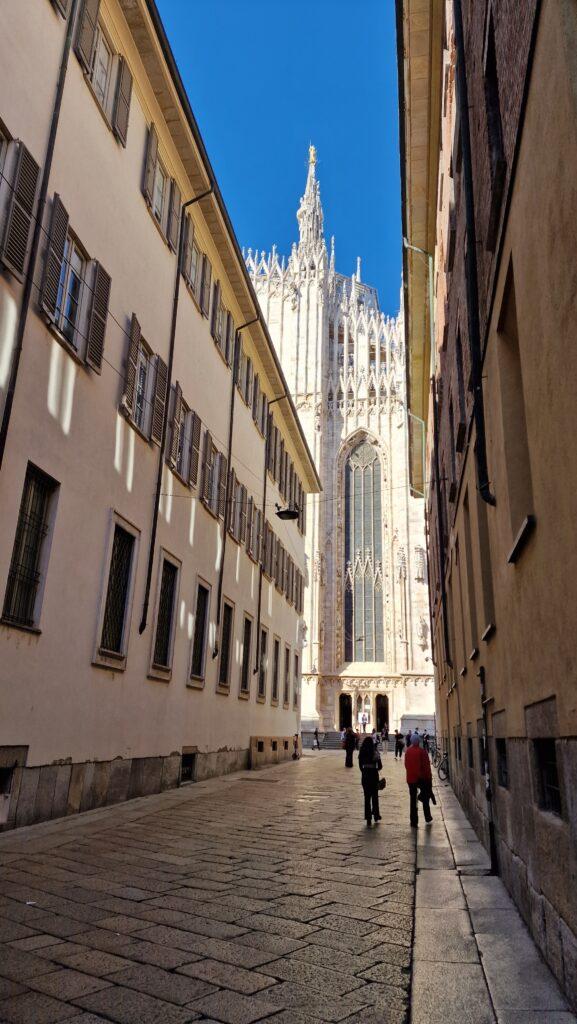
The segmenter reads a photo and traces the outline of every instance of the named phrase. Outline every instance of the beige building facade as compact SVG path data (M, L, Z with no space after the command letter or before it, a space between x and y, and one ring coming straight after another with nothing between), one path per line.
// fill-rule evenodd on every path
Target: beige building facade
M577 94L574 70L577 23L575 4L561 0L513 5L497 0L478 5L474 0L425 6L398 0L404 190L404 228L409 241L434 255L434 335L431 347L429 306L424 316L423 259L411 253L405 298L409 308L413 408L428 425L427 443L429 552L438 720L450 763L451 783L547 961L573 1004L577 1007L577 804L577 703L573 636L577 609L575 539L577 461L571 440L574 408L576 291L575 287L576 201L573 170L577 156ZM430 347L435 354L429 376Z
M7 0L0 43L0 367L1 398L0 547L0 827L18 826L151 792L250 764L289 757L299 724L305 567L303 493L319 489L318 477L204 147L153 3L142 0L42 0L38 3ZM283 463L270 464L267 437L283 440ZM278 518L275 509L297 508L296 518Z

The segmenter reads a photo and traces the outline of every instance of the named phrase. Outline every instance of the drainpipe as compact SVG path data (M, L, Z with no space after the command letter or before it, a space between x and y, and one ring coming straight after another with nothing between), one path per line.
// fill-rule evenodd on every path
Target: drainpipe
M219 569L217 596L217 615L215 635L215 642L212 655L214 660L219 654L219 630L220 624L226 543L228 534L228 522L230 506L230 489L234 411L240 351L240 338L242 330L260 320L260 314L241 326L235 333L229 413L229 421L227 455L227 476L225 488L225 512L223 522L223 530Z
M482 709L484 752L484 769L488 819L491 875L499 875L498 854L496 840L493 807L493 790L491 782L491 775L489 755L488 732L488 705L494 699L486 696L485 668L481 665L477 673L480 683L480 692Z
M147 625L155 546L157 531L167 428L169 407L169 402L175 346L180 280L184 251L184 222L187 208L205 198L213 192L214 186L212 182L208 190L182 204L179 229L179 237L174 288L167 374L167 387L157 471L157 476L148 560L146 582L141 621L139 627L139 634L142 635Z
M468 326L474 402L473 409L476 431L475 454L479 494L486 503L495 506L496 500L489 487L486 447L483 393L482 387L477 256L477 245L475 219L467 79L461 0L453 0L457 60L456 73L457 95L460 118L466 222L467 255L465 262Z
M11 370L0 429L0 470L2 466L11 417L27 320L42 229L43 216L54 153L58 126L76 15L78 0L72 0L71 10L68 19L65 40L62 52L46 152L37 205L37 215L35 219L28 264L28 271L25 277Z
M433 408L433 428L434 432L433 443L433 452L437 513L440 582L443 623L443 631L445 655L445 662L449 667L453 668L450 650L448 628L447 599L444 568L444 546L443 542L444 532L443 527L444 519L440 483L438 421L438 410L436 382L435 378L431 378L431 389Z
M263 560L261 551L259 570L258 599L257 597L257 621L256 634L255 657L255 666L253 670L253 676L259 671L261 658L260 651L260 637L262 594L262 584L264 572ZM269 446L270 431L268 428L268 418L265 440L264 471L263 482L263 535L264 529L267 488ZM271 405L288 396L284 394L269 402L269 410Z

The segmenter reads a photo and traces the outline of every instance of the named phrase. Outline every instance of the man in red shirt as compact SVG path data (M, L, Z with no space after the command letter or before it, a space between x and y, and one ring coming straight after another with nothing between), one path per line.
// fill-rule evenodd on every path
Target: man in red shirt
M410 794L410 823L412 827L418 827L418 798L422 801L425 820L428 823L432 821L432 816L430 810L430 798L432 783L432 776L430 762L427 752L419 746L419 735L413 735L410 745L405 754L405 760L406 776Z

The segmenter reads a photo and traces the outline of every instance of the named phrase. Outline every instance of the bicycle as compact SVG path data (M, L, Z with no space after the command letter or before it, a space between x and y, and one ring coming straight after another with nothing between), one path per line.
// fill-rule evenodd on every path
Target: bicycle
M439 779L441 782L445 782L449 776L449 769L448 752L444 751L440 760L438 764L436 765Z

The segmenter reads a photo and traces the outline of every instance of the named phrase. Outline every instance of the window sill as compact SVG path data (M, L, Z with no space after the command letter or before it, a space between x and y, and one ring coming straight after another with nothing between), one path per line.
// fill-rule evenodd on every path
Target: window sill
M197 677L189 677L186 684L188 688L193 689L200 690L204 689L205 681L203 678Z
M84 70L84 78L98 111L104 122L108 130L116 140L116 136L113 129L112 123L106 111L103 107L94 89L93 85L87 72Z
M123 416L131 427L141 438L146 443L150 445L152 443L156 444L158 442L152 442L150 436L147 436L143 431L136 423L134 419L121 400L119 411Z
M471 661L475 661L479 654L479 651L477 647L474 647L469 655L469 660Z
M123 672L126 668L127 658L126 654L119 654L98 649L92 661L93 666L107 669L113 671Z
M168 239L162 226L156 217L151 207L143 193L143 198L150 217L164 244L172 254L173 251L169 244Z
M283 709L286 710L290 710L290 703L288 702L283 702Z
M279 706L279 702L278 699L271 698L271 706L273 707L277 707Z
M257 695L256 699L256 703L261 704L265 704L266 702L266 695Z
M462 677L464 677L467 673L467 668L465 664L459 671L459 675Z
M494 623L490 622L486 627L484 631L481 636L481 638L484 642L488 642L491 638L496 630L496 626Z
M230 686L226 685L218 684L215 691L216 693L227 697L230 693Z
M42 630L38 627L21 624L5 618L1 616L0 620L0 624L7 628L14 629L33 635L41 636Z
M80 355L78 351L75 347L62 333L53 320L49 319L48 315L42 311L49 333L55 338L77 365L84 367L88 365Z
M170 682L172 675L172 669L154 665L153 664L147 674L147 678L164 682Z
M200 499L202 507L211 515L211 517L217 521L219 521L220 518L217 512L216 512L204 501L202 497Z
M526 545L536 525L536 520L534 515L528 514L524 520L514 541L513 546L507 558L508 564L515 564Z
M250 698L250 692L248 691L244 691L240 690L238 695L238 699L248 701Z

